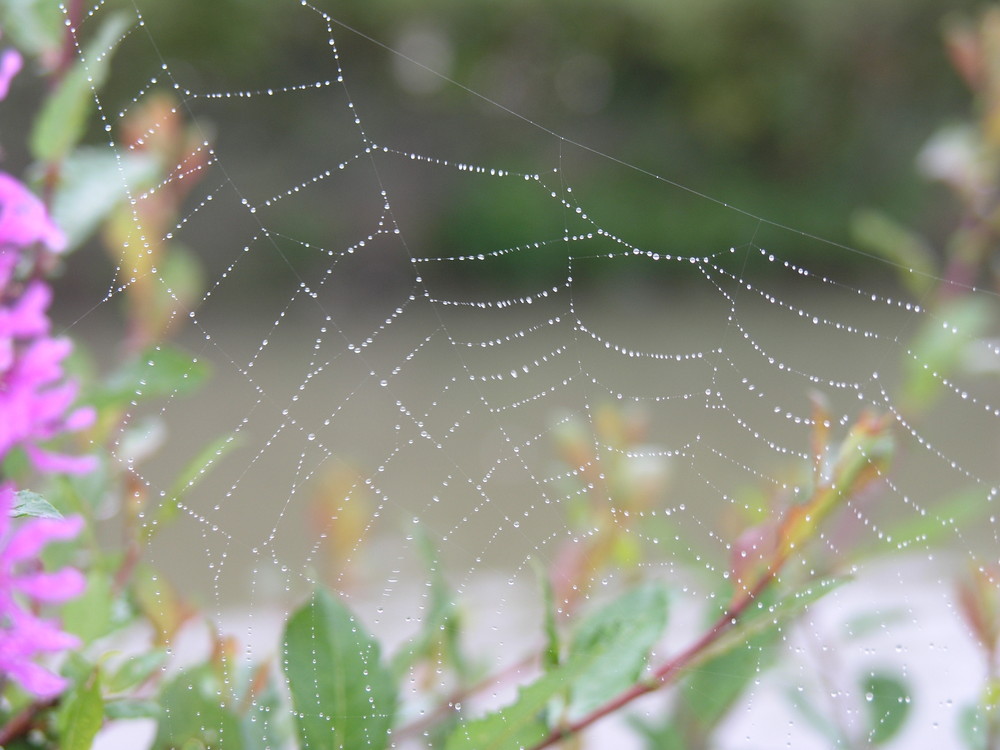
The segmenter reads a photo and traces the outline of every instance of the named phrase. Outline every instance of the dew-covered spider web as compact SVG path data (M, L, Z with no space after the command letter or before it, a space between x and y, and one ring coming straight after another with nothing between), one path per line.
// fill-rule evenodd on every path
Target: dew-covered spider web
M97 128L120 161L116 184L133 209L131 229L105 293L69 330L100 345L135 285L152 285L168 301L170 323L150 349L144 380L154 387L165 349L186 351L193 374L212 371L201 391L181 389L137 402L123 419L112 453L153 500L139 519L152 533L143 557L162 573L163 600L185 597L236 638L246 664L280 658L280 624L319 583L334 588L391 655L416 641L432 604L431 580L440 574L454 593L473 672L508 675L455 710L471 715L512 698L515 685L535 668L523 660L544 645L540 570L552 576L557 603L574 612L642 577L665 581L673 593L670 626L652 661L687 646L725 582L736 537L768 508L783 507L808 493L818 413L835 444L865 412L889 416L896 442L893 464L870 492L851 497L788 576L849 572L856 577L783 629L782 662L751 685L721 730L721 747L826 747L816 728L794 706L798 696L861 722L865 699L855 675L893 665L912 681L916 709L898 747L944 747L955 738L959 705L976 700L981 678L973 640L956 612L953 582L969 551L996 563L1000 393L987 377L939 371L913 342L930 328L983 371L997 370L1000 352L893 281L903 269L797 227L794 216L757 216L536 123L338 22L336 3L283 0L297 36L272 35L243 16L248 46L309 61L309 76L216 69L174 56L161 40L154 2L102 2L87 12L75 33L88 40L116 13L124 14L114 57L130 61L95 92ZM372 71L352 64L351 49L378 48L398 71L441 88L483 137L451 139L449 120L371 93ZM453 674L415 669L403 690L400 726L415 723L453 688ZM143 145L178 127L192 134L159 183L143 182ZM160 265L168 247L197 258L203 281L195 300L183 300L177 274ZM624 721L610 718L585 735L585 747L640 747ZM709 246L689 243L684 222L707 215L725 240ZM496 217L491 242L466 241L464 209ZM640 231L612 207L637 188L646 198L632 212L658 229ZM918 415L906 386L922 370L937 400ZM181 194L179 214L161 226L153 209L167 193ZM667 690L635 705L634 714L654 718L672 698ZM936 511L944 497L969 496L964 518ZM609 527L619 530L611 553L589 545ZM394 740L400 748L432 746L417 730ZM994 294L961 287L954 292L991 306ZM449 215L448 232L432 231L428 216ZM590 570L578 555L602 555L606 564ZM163 443L149 459L134 446ZM182 662L186 645L168 644Z

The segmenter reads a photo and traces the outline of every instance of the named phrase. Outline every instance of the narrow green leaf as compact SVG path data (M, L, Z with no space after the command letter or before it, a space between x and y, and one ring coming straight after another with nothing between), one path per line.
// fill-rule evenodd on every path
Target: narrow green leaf
M216 464L227 454L242 443L237 433L228 433L213 440L200 450L197 454L179 473L171 490L157 507L155 523L144 526L142 532L146 540L161 529L179 513L178 501L207 475L210 467Z
M36 121L30 139L31 152L36 159L43 162L56 162L65 157L80 140L84 132L93 104L94 93L101 88L106 78L113 50L130 24L125 14L110 14L90 42L86 44L82 58L77 61L60 83L54 94L46 99L45 104Z
M667 619L667 592L659 583L651 583L628 592L584 620L574 634L570 647L570 660L579 655L594 653L599 654L574 682L571 691L570 718L582 716L635 684L646 665L649 651L664 631Z
M877 254L893 263L898 270L899 280L918 298L922 298L936 285L938 272L936 253L927 240L881 212L873 210L861 210L852 217L851 230L860 246Z
M160 705L157 701L149 700L121 699L106 702L104 710L105 716L109 719L141 719L148 718L159 719L161 715Z
M428 571L429 595L429 604L426 617L418 634L410 643L404 645L394 656L391 661L392 672L399 678L421 659L432 659L438 664L447 664L453 667L460 678L469 678L472 671L461 650L460 637L460 614L455 603L455 596L449 587L442 573L436 549L424 529L420 528L416 536L417 547Z
M571 660L549 672L535 682L520 689L516 700L513 704L479 719L463 722L453 731L445 745L445 750L508 750L533 746L542 740L549 732L544 716L545 710L553 698L564 692L593 661L600 651Z
M59 717L60 737L60 747L64 750L89 750L102 723L104 714L98 673L94 671L88 679L80 682L69 694L64 703Z
M876 745L885 743L892 739L902 727L908 715L910 707L910 695L905 683L898 678L882 674L872 674L865 681L862 687L867 708L870 728L868 735L869 742Z
M293 704L300 745L317 750L385 750L396 708L396 690L391 673L382 663L379 644L364 631L358 621L344 605L325 590L319 589L305 605L292 615L286 626L284 637L284 668Z
M916 544L923 546L936 544L943 540L951 540L955 538L956 530L970 528L969 524L987 516L992 512L992 505L986 501L986 493L981 487L970 487L950 494L927 509L926 514L901 514L901 518L894 520L888 519L885 530L892 540L893 548L904 549Z
M167 654L162 649L153 649L129 658L119 666L106 681L106 688L111 693L117 693L129 690L143 683L151 677L167 661Z
M536 569L536 576L539 580L542 591L542 602L544 610L544 629L546 645L542 655L542 664L545 669L551 669L558 665L561 651L561 645L556 620L556 610L552 583L544 567L533 559Z
M63 517L60 512L39 494L26 490L17 491L15 502L10 514L14 518L27 517L47 518L58 519Z

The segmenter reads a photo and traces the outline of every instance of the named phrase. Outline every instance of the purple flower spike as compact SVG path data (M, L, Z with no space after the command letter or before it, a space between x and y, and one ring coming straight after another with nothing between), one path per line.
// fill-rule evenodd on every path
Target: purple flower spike
M54 697L65 689L67 681L35 663L34 659L39 654L60 652L81 645L76 637L63 631L53 622L38 617L22 604L59 603L80 595L85 587L85 579L81 572L71 567L50 573L34 571L19 573L16 568L23 563L33 563L49 542L74 538L81 530L83 523L79 517L60 519L34 518L12 528L10 513L15 497L13 484L0 484L0 673L16 681L28 692L43 700Z
M65 249L67 242L65 235L50 219L43 203L19 181L8 174L0 172L0 245L24 247L40 242L54 252L59 252Z
M8 93L10 85L13 79L20 71L23 65L23 59L19 52L13 49L9 49L4 51L0 58L0 100L5 99Z

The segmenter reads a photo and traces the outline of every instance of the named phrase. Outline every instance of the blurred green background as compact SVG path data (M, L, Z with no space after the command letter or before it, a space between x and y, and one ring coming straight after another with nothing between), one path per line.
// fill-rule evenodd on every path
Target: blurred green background
M941 36L946 21L982 7L972 0L453 0L313 0L313 6L330 15L351 93L374 140L417 153L533 172L560 164L600 225L623 233L631 243L661 251L703 255L746 242L767 243L747 216L666 188L619 164L562 143L546 130L750 213L836 243L867 249L850 227L860 209L875 208L940 245L954 228L958 211L946 190L921 180L914 163L920 148L939 128L969 115L971 97L949 63ZM275 83L320 81L333 71L320 20L293 0L107 0L102 9L139 9L146 24L121 45L103 101L124 104L147 86L152 64L149 41L181 86L198 91L255 90ZM402 214L413 219L405 228L413 255L445 255L493 249L554 235L552 203L515 200L500 180L470 184L452 179L428 189L410 184L390 196ZM251 110L191 111L225 156L234 139L247 145L241 157L259 168L240 176L273 192L329 163L322 144L333 129L330 100L311 94ZM831 253L831 245L797 237L780 250L820 271L833 266L871 282L884 270L860 254ZM513 253L495 266L495 280L516 282L564 265L564 253ZM322 244L332 235L328 211L306 198L287 219L290 235ZM73 278L107 281L107 270L74 258ZM19 80L8 108L31 114L32 92ZM8 135L8 171L19 172L20 146ZM466 264L447 264L456 281L468 282ZM430 74L391 51L424 63L446 78ZM541 127L527 127L501 110L506 107ZM95 117L91 142L105 140ZM374 270L368 284L388 283ZM209 278L222 271L207 260ZM34 0L9 0L12 7Z
M762 0L424 0L372 0L344 2L321 1L315 4L337 19L554 132L755 214L836 242L857 245L849 226L855 210L873 206L937 239L947 234L955 220L943 190L928 189L915 172L914 155L939 127L968 113L969 96L947 62L941 30L948 15L976 9L980 3L936 0ZM165 60L209 90L259 86L264 79L315 80L330 66L297 40L311 31L316 19L276 0L181 0L146 4L147 26ZM392 109L395 132L378 134L384 142L407 144L422 153L468 154L481 164L550 163L556 139L518 140L502 136L506 123L495 118L496 132L482 125L481 110L465 91L402 61L386 49L342 28L334 28L350 84L370 113ZM602 221L630 226L632 242L655 244L668 232L677 247L712 250L734 244L732 228L710 201L686 205L680 217L638 181L618 179L621 169L600 159L576 179L603 185ZM499 248L510 222L543 223L543 219L486 191L470 191L461 185L437 202L445 209L422 219L425 244ZM539 256L512 256L507 271L514 275L530 273ZM825 256L827 248L806 245L798 251ZM406 134L419 130L431 140L431 147ZM132 92L141 84L123 77L117 83Z

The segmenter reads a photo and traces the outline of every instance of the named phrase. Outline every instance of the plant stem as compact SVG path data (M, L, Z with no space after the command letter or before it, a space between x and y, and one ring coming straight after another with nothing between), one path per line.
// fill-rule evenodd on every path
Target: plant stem
M7 724L0 728L0 747L4 747L15 740L26 735L34 727L37 716L46 709L56 705L58 698L54 698L43 701L37 701L32 703L11 719Z

